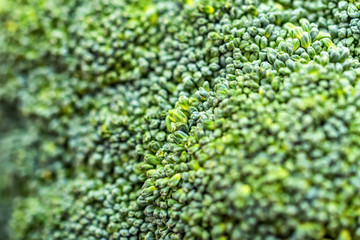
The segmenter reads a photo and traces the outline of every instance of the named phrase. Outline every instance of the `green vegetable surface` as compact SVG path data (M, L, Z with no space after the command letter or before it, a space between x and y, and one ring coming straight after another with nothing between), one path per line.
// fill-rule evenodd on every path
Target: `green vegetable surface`
M353 0L54 0L0 0L0 239L29 240L254 240L359 240L360 234L360 1Z

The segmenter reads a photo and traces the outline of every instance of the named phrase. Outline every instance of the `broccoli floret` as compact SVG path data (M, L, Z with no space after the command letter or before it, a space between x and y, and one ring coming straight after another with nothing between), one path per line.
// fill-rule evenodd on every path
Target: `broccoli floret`
M172 210L168 223L174 225L173 230L183 232L185 239L214 239L229 237L233 239L321 239L325 237L332 239L344 234L356 238L358 234L357 218L353 214L358 205L356 187L358 163L350 159L355 159L358 151L349 149L356 145L357 133L356 128L357 102L359 86L356 80L360 72L355 70L337 71L334 63L324 67L316 63L310 63L300 70L282 78L282 84L277 99L272 99L263 94L253 92L246 96L243 92L226 89L227 95L214 107L208 107L209 102L205 100L199 104L190 105L189 109L204 109L192 112L189 119L197 118L184 138L181 130L175 131L172 141L159 150L157 158L164 164L163 168L158 165L154 174L148 170L154 180L154 185L159 193L168 188L174 191L170 198L166 198ZM224 87L218 88L213 91L202 90L209 96L224 96ZM144 196L149 187L143 186ZM164 168L165 176L160 174Z
M108 239L112 240L139 239L260 239L342 239L347 240L360 238L359 199L358 123L360 90L359 37L360 4L356 1L317 0L313 1L261 0L132 0L117 1L103 0L88 1L74 0L26 0L18 2L2 0L0 12L0 121L0 153L1 196L0 205L1 239Z

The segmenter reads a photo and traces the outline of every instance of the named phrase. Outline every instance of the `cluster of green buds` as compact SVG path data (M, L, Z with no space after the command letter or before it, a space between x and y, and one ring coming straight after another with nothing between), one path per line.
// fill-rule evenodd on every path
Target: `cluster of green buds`
M7 135L0 136L0 174L18 177L17 181L0 184L0 190L7 195L12 184L26 182L18 194L22 196L15 202L10 224L13 230L13 239L108 239L112 240L199 239L267 239L337 239L348 240L360 238L359 207L358 192L360 188L358 138L360 98L358 46L360 23L359 3L353 1L317 0L313 1L263 0L132 0L120 1L98 0L92 1L30 0L19 7L7 0L0 12L0 59L9 59L0 64L0 81L5 85L0 91L0 117L11 129L2 128Z
M344 46L348 48L354 57L358 58L359 48L359 41L360 35L358 22L360 17L359 11L360 7L358 1L348 0L337 1L333 0L299 1L278 1L288 9L285 11L291 12L295 11L300 12L303 17L305 17L315 24L323 31L331 34L334 43L340 46Z

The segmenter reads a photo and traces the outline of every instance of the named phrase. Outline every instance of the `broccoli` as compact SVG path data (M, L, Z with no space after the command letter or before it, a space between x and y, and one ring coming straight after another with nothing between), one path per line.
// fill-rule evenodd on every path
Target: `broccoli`
M98 0L91 1L71 0L1 0L0 5L0 120L0 195L0 238L17 240L82 239L93 240L218 239L271 240L284 239L345 240L360 239L360 149L360 82L360 5L357 1L313 0Z

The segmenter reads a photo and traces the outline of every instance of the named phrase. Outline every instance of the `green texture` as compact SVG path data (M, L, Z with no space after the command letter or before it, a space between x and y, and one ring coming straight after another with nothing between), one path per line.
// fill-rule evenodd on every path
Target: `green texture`
M360 236L360 2L354 0L81 0L0 0L0 239L25 240L260 240L358 240Z

